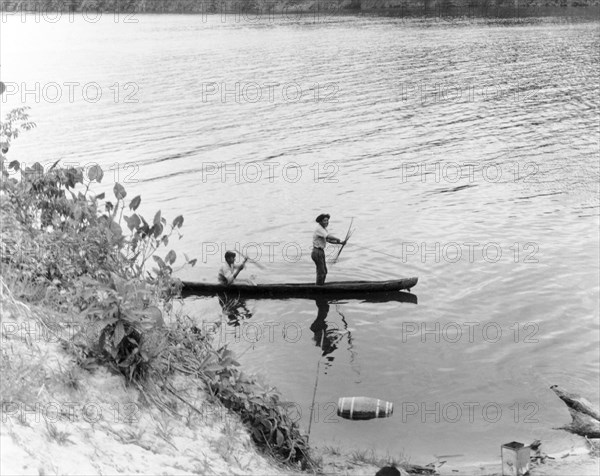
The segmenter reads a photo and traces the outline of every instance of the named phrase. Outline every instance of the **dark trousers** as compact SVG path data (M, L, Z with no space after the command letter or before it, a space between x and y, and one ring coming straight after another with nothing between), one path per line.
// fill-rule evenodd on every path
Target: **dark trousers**
M316 263L316 285L324 285L327 273L327 269L324 250L317 248L313 248L311 255L312 260Z

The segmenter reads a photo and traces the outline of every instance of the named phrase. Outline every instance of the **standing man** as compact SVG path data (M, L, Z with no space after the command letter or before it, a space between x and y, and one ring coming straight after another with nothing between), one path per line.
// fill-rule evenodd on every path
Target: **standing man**
M321 214L315 219L318 224L313 235L313 248L311 256L316 265L316 285L324 285L327 272L327 268L325 258L325 247L327 242L334 244L345 244L345 241L343 242L327 232L330 216L329 214Z

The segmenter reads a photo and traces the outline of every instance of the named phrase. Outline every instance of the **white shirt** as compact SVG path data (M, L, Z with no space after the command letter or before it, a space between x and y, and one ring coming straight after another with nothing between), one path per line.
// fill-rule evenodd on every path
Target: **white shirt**
M314 232L313 237L313 247L323 249L325 249L326 245L326 239L329 234L325 228L321 225L319 223Z
M231 284L234 280L233 276L235 269L234 265L229 265L228 263L224 263L220 269L218 275L218 279L219 283L224 284Z

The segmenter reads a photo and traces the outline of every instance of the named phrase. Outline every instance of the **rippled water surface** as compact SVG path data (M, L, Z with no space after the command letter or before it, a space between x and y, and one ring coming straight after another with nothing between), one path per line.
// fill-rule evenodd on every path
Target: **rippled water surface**
M570 420L565 406L547 389L552 383L576 390L598 403L598 331L599 255L598 158L599 54L598 23L544 20L508 23L353 18L245 23L190 16L140 16L136 24L101 22L23 23L14 18L2 25L2 81L16 83L19 91L2 104L3 112L20 103L19 93L40 83L40 93L25 96L38 128L15 142L10 157L25 161L100 163L108 170L104 183L123 182L131 197L142 194L142 214L185 215L184 235L176 249L199 258L199 266L181 274L189 279L214 281L222 250L241 244L250 255L260 253L263 267L245 270L262 282L313 281L315 271L309 253L315 215L327 210L332 216L330 231L343 237L353 216L356 231L327 279L382 279L418 275L420 283L412 290L419 302L309 301L247 301L252 316L240 326L244 339L236 343L232 326L223 338L241 353L245 368L260 374L297 405L305 430L314 399L311 443L404 454L416 462L433 461L433 455L457 455L469 461L497 459L502 442L572 437L552 429ZM339 396L375 396L395 403L393 418L363 422L340 420L333 410ZM213 320L221 310L215 298L190 299L189 306ZM47 83L56 82L63 97L53 102L56 94ZM67 82L77 82L71 101ZM82 95L82 84L98 83Z

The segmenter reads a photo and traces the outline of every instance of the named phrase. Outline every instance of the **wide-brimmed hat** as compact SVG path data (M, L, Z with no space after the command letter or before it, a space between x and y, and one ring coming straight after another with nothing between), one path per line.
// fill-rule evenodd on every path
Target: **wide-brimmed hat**
M315 221L319 223L326 218L330 219L330 215L328 214L320 214L316 219Z

